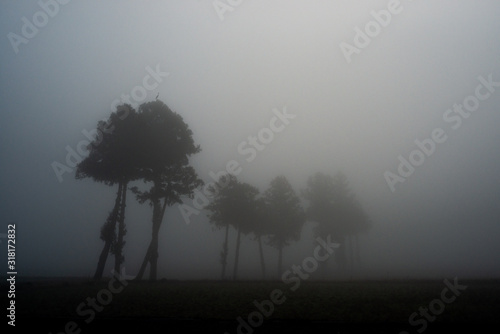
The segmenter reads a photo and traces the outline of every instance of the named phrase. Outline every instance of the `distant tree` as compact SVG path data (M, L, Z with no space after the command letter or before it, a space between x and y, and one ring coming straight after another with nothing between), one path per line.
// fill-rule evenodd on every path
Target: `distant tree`
M223 245L220 255L221 271L221 279L225 279L225 273L227 264L228 250L228 238L230 226L235 219L237 219L237 213L227 204L230 200L232 194L238 182L235 176L229 174L221 176L217 182L209 188L213 200L205 207L209 212L207 216L210 222L218 229L224 228L225 234Z
M334 191L333 178L330 176L319 172L308 178L306 189L303 192L303 197L310 203L306 211L306 215L308 219L317 223L314 232L316 237L327 238L329 234L333 240L338 243L340 240L340 236L334 224ZM326 269L327 261L325 261L320 263L324 276L326 273ZM336 254L340 251L338 248Z
M268 224L268 230L270 235L268 243L278 250L278 275L281 275L282 269L282 258L283 248L288 245L293 241L299 241L301 232L306 217L299 198L288 181L284 176L278 176L271 181L270 186L264 194L264 199L266 211L266 220Z
M368 217L353 193L351 192L346 175L340 172L333 177L335 212L335 220L337 220L338 228L339 233L343 239L343 250L340 254L338 261L345 267L346 263L350 262L350 268L353 269L355 261L359 264L360 259L359 248L358 235L366 231L370 228L370 222ZM348 262L346 256L350 256Z
M263 238L267 236L272 232L271 225L267 216L268 210L265 202L263 198L258 198L256 201L256 216L255 220L251 223L251 231L254 235L255 239L258 244L259 254L260 264L261 262L262 279L266 279L266 268L263 249Z
M225 238L221 255L222 271L222 279L224 277L227 260L227 246L229 225L233 225L237 232L237 236L235 254L235 261L233 271L233 280L236 280L237 276L241 235L251 232L252 225L258 217L257 204L258 189L246 183L239 182L235 176L230 174L221 177L213 189L213 199L206 207L210 212L208 215L209 220L218 227L225 227L226 231Z
M121 105L112 113L107 121L100 121L97 126L99 135L88 146L89 155L78 164L75 175L76 179L91 178L95 181L110 185L118 184L118 190L114 206L101 230L101 238L105 243L93 278L98 279L102 277L108 254L112 252L115 256L115 271L119 273L120 267L124 260L123 249L125 243L124 238L126 231L124 220L125 220L126 195L128 183L138 178L139 174L136 157L128 152L134 151L136 133L134 128L137 115L134 109L129 105Z
M349 189L347 179L343 173L338 173L333 177L321 173L317 173L309 178L306 190L302 193L309 202L309 206L306 212L309 219L317 222L318 224L315 229L316 236L326 238L329 234L333 240L340 244L334 255L336 261L340 268L344 271L347 262L346 255L346 237L350 237L356 235L365 230L369 227L369 221L361 206ZM326 261L322 263L324 270L326 267Z
M200 152L200 147L194 143L192 132L179 114L174 112L160 100L141 104L138 113L138 128L140 132L140 144L136 153L140 158L140 164L141 178L152 187L148 190L142 190L137 187L132 188L139 203L149 202L153 209L152 222L152 238L136 279L142 279L146 266L150 263L150 280L157 280L157 268L159 237L159 232L167 206L182 202L182 197L192 198L195 189L203 185L203 181L199 179L193 167L189 165L189 157L194 154Z

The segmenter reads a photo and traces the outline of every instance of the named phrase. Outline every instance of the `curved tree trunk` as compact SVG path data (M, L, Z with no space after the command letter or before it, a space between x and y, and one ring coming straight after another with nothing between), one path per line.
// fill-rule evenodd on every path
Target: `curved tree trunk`
M236 280L237 276L238 263L239 257L239 250L240 244L241 230L239 226L238 228L237 240L236 244L235 261L235 263L233 273L233 280Z
M148 247L148 249L144 258L141 266L139 271L134 280L142 280L142 278L143 276L148 263L150 261L151 253L152 246L150 241L150 243Z
M150 262L150 281L155 281L157 278L157 261L159 256L158 251L158 235L159 227L156 223L153 231L154 235L153 235L151 243Z
M96 271L94 275L94 279L99 281L102 277L107 259L109 252L111 248L111 241L107 240L102 250L100 255L99 260Z
M118 189L113 209L110 213L101 231L101 238L106 242L101 252L94 277L95 280L100 280L102 277L107 259L113 242L116 224L117 219L120 206L122 189L122 185L120 182Z
M266 271L264 257L263 253L262 240L261 235L258 235L259 252L260 256L261 265L262 271L262 279L266 280L265 279L266 277Z
M142 280L146 268L148 263L150 263L150 280L154 281L157 277L157 270L158 248L158 236L160 227L162 222L166 207L166 199L163 204L163 208L159 211L159 201L155 203L153 201L152 234L152 238L149 245L141 266L139 271L134 280Z
M157 276L157 269L158 247L158 241L159 221L160 213L159 200L155 200L153 203L153 208L152 231L152 238L150 244L149 256L150 268L150 275L149 279L152 281L156 280Z
M119 213L118 220L118 228L117 239L115 247L115 264L114 269L116 273L120 272L121 265L124 261L123 250L125 242L124 241L124 237L126 233L125 222L124 224L125 219L126 197L128 181L122 181L122 192L121 196L122 196Z
M158 251L158 244L159 232L164 215L166 208L167 202L165 198L162 209L160 206L161 204L159 200L154 202L153 207L153 211L157 213L153 215L153 228L151 245L150 258L150 280L154 282L157 278L157 261L159 256Z
M227 263L228 247L228 238L229 224L227 224L226 227L225 236L225 240L223 245L223 249L221 253L221 259L222 267L221 280L225 280L224 279L226 268Z

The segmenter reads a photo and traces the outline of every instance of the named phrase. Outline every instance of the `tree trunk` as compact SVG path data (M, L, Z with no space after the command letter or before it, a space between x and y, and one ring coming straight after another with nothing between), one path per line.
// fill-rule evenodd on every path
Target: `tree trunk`
M148 249L144 258L142 264L138 273L134 280L142 280L146 267L150 260L151 256L151 252L152 246L150 241L150 243L148 247Z
M107 240L102 250L100 255L99 260L96 271L94 275L94 279L99 281L102 277L104 270L107 258L108 255L111 247L111 241Z
M126 197L128 181L122 181L122 199L120 205L120 211L118 217L118 229L116 245L115 250L115 265L114 269L116 273L120 272L121 265L124 261L123 250L125 242L124 241L124 237L126 233L125 222L124 224L125 219Z
M233 275L233 280L236 280L237 276L238 263L239 257L239 250L240 244L241 230L239 226L238 228L237 240L236 244L235 261Z
M158 200L153 202L153 210L152 233L152 237L150 245L149 259L150 265L150 275L149 279L152 281L155 281L157 277L157 269L158 247L158 241L159 223L160 209L159 204L160 204Z
M265 280L266 276L266 271L264 257L263 253L262 240L261 235L258 235L258 241L260 257L262 272L262 279Z
M158 254L158 235L159 227L155 225L154 230L154 235L152 238L151 244L150 261L150 276L149 280L152 281L156 281L157 277L157 260L159 255Z
M226 227L225 236L225 240L223 245L223 249L221 253L221 259L222 267L221 280L224 280L225 273L227 261L228 249L228 238L229 224L227 224Z
M162 209L160 206L161 205L160 200L156 200L153 205L153 212L154 210L153 219L153 228L151 246L151 251L149 252L150 260L150 281L156 281L157 277L157 261L159 256L158 251L158 246L159 232L167 205L167 202L165 198Z
M118 189L113 209L109 215L103 227L104 230L108 229L108 232L104 231L104 236L101 230L101 237L106 242L101 252L96 270L94 277L95 280L100 280L102 277L107 259L110 251L113 240L117 218L121 200L122 185L120 182Z
M135 280L142 280L146 268L148 263L152 264L153 258L153 251L156 250L155 267L156 267L156 261L158 257L158 235L161 223L163 219L164 214L166 207L166 200L163 205L163 208L159 217L157 217L159 203L153 204L152 231L152 238L138 273L135 278ZM152 268L150 268L150 280L156 280L157 268ZM155 246L155 242L156 244L156 249Z

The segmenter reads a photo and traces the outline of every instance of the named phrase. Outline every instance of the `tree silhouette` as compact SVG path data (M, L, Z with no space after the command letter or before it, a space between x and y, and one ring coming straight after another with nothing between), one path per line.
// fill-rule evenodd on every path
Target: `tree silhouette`
M101 230L101 238L105 243L93 278L98 279L102 278L107 257L110 251L115 254L115 271L119 272L124 259L123 253L124 237L126 233L125 220L126 195L128 183L138 178L139 174L136 157L128 152L136 145L135 138L134 126L137 115L134 109L129 105L121 105L112 113L107 121L99 121L97 127L99 135L87 146L89 155L78 164L75 175L76 179L91 178L95 181L110 185L119 184L114 206Z
M308 219L312 220L318 223L315 229L316 236L324 238L330 235L334 241L341 245L335 252L335 259L341 270L345 269L347 260L346 257L346 237L354 236L365 230L369 227L369 221L361 206L348 187L347 177L343 173L338 173L333 177L321 173L317 173L309 178L306 189L303 193L304 197L309 201L309 206L306 212ZM326 262L322 262L324 271L326 268Z
M256 199L256 210L257 208L256 218L252 224L252 231L258 244L262 275L262 279L266 279L266 268L263 249L263 237L268 235L272 232L271 228L271 224L267 218L267 209L266 204L263 198Z
M206 215L211 223L218 229L225 228L225 237L220 255L221 271L221 279L225 279L225 273L227 264L228 248L228 239L229 229L232 222L236 217L236 213L232 210L230 206L226 206L230 199L233 189L237 183L236 177L230 174L225 174L219 178L219 180L213 185L209 187L209 190L213 199L205 208L210 212Z
M237 236L235 254L235 261L233 271L233 280L236 280L237 276L239 257L239 253L241 238L241 233L246 234L250 232L253 224L258 217L257 202L258 189L246 183L239 182L235 176L230 174L226 174L220 178L214 187L212 187L213 195L213 199L206 207L210 212L207 216L212 223L217 227L226 227L226 234L221 255L222 271L222 279L224 278L227 259L227 243L229 226L232 225L237 229Z
M319 172L308 178L306 189L303 192L303 197L310 202L306 212L307 218L317 223L314 232L317 237L325 238L329 235L332 235L333 240L337 243L339 237L336 231L333 220L334 215L333 213L334 191L333 178L330 176ZM326 270L326 261L321 262L324 276ZM339 252L338 248L335 252Z
M139 156L141 177L146 183L151 185L150 190L141 190L136 187L132 189L140 203L149 202L153 209L152 222L152 236L151 241L136 279L142 279L146 266L150 263L150 280L156 280L157 274L158 246L159 242L158 237L166 208L176 203L182 203L182 197L186 196L192 198L195 189L203 184L195 171L189 164L189 157L193 154L200 152L200 147L194 143L192 132L179 114L174 112L160 100L142 104L139 108L137 127L140 133L139 139L140 145L135 155Z
M264 194L264 199L266 211L266 219L270 234L268 243L279 251L277 268L279 277L282 272L282 260L283 248L289 245L291 241L299 241L302 228L305 221L305 214L301 206L300 199L296 194L289 182L284 176L278 176L271 181L270 186Z
M344 266L348 263L346 256L349 256L350 267L353 269L355 260L359 264L360 258L359 249L359 245L357 236L370 228L370 224L369 219L356 198L349 188L347 177L343 173L339 172L333 177L335 212L335 220L337 220L339 233L343 239L343 252L339 254L345 258L339 258L340 263ZM357 242L354 244L354 239Z

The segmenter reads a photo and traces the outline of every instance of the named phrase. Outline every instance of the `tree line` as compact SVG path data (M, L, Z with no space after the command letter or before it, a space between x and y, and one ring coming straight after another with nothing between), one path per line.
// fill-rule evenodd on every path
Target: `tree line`
M162 101L157 100L141 104L136 110L129 104L119 105L107 120L98 122L98 135L87 147L89 155L77 165L75 177L79 179L89 178L104 185L117 187L116 196L113 207L101 228L100 237L104 243L93 279L101 279L109 256L114 255L114 270L119 273L124 261L123 252L126 234L125 215L128 191L131 191L139 203L148 203L152 209L151 220L152 234L136 279L142 279L149 264L149 280L157 280L159 233L167 207L181 203L186 199L193 199L195 190L205 185L189 162L191 156L201 151L200 146L195 144L192 132L179 114L173 111ZM237 279L241 235L252 235L257 242L263 279L267 277L263 243L271 246L278 251L277 273L281 274L283 248L300 239L302 228L306 221L316 221L315 235L322 237L329 235L341 246L336 255L337 262L342 268L347 264L346 245L350 245L349 253L351 262L359 256L358 235L369 228L369 220L349 188L345 175L338 173L333 177L317 172L308 179L306 187L299 196L284 176L277 176L271 182L267 190L261 194L256 187L238 180L234 175L226 174L209 188L211 202L205 207L210 222L215 228L224 230L224 239L220 255L221 279L226 278L229 232L230 226L236 230L236 247L232 278ZM128 186L137 180L142 182L132 187ZM307 206L302 204L303 200L308 202Z
M232 278L237 279L241 234L252 235L258 245L262 276L266 279L266 268L262 245L264 241L278 251L277 274L279 278L282 273L283 249L300 239L302 228L306 221L312 221L316 223L314 230L315 236L327 239L329 235L332 240L341 245L335 254L335 259L341 270L345 270L347 263L359 262L359 244L357 238L359 234L369 229L370 221L348 186L347 177L339 172L334 177L321 173L316 173L308 179L306 188L298 195L284 175L273 178L268 188L261 194L257 188L247 183L238 181L235 175L225 174L212 188L212 201L205 207L209 211L208 218L217 228L226 230L220 257L222 268L221 279L225 279L228 251L228 233L231 225L236 231L236 246ZM322 262L325 271L327 262ZM306 201L306 205L302 204L302 199Z

